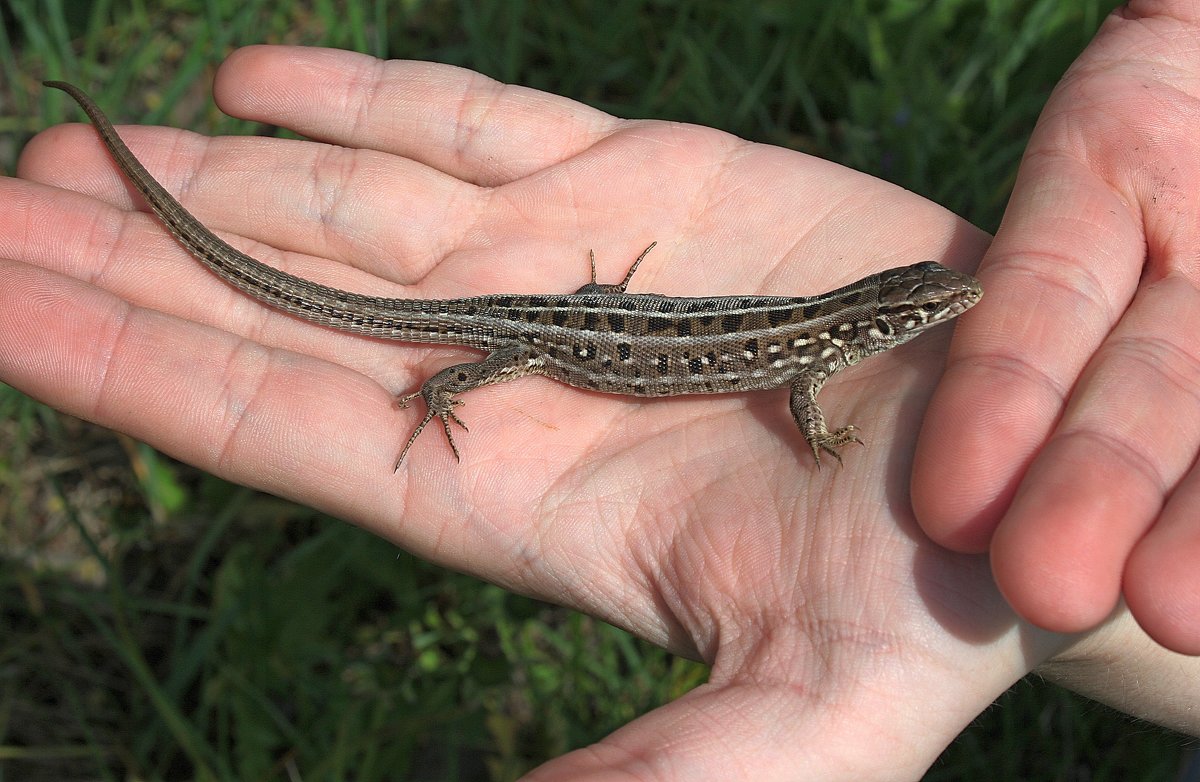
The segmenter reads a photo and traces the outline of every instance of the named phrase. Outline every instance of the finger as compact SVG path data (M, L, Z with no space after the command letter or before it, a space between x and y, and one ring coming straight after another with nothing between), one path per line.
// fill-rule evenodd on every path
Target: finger
M1030 469L991 547L996 581L1012 604L1041 626L1064 632L1080 631L1104 619L1117 604L1125 562L1137 541L1156 520L1165 500L1191 464L1200 446L1200 348L1192 337L1200 327L1200 293L1179 274L1145 284L1134 303L1081 378L1064 417Z
M10 384L64 411L118 429L213 472L274 491L294 490L289 472L343 476L353 482L348 466L361 457L365 464L386 464L389 446L381 435L351 435L353 419L387 416L389 395L370 380L330 364L256 346L231 335L128 304L100 289L28 264L5 260L0 265L0 373ZM310 490L304 500L330 505L331 493ZM252 477L246 467L256 461L264 467Z
M221 109L238 116L288 127L312 138L353 147L366 147L408 157L464 180L489 187L509 182L567 159L588 148L620 122L616 118L574 101L529 88L502 84L474 72L453 66L413 61L385 61L345 51L304 47L252 46L238 50L223 62L213 88Z
M383 277L424 283L420 296L434 298L507 290L533 290L546 284L546 269L527 262L528 257L565 258L556 268L563 278L562 291L581 284L579 255L567 259L561 248L576 232L598 240L597 228L611 230L614 206L636 211L638 202L661 204L661 182L643 174L647 151L620 146L587 167L619 167L599 178L624 184L623 200L617 201L605 187L585 188L581 196L570 176L522 181L503 193L486 191L411 160L372 150L355 150L293 140L203 137L175 131L122 127L120 131L160 182L211 229L241 235L272 247L342 261ZM21 173L30 179L93 193L121 205L139 201L90 130L80 127L55 129L39 137L27 148ZM654 223L668 225L687 213L688 199L673 200L674 211ZM696 191L708 182L700 177L689 180ZM496 259L497 249L514 260ZM700 129L695 135L722 135ZM587 245L575 241L576 254ZM614 263L626 263L624 252Z
M330 363L286 351L265 348L229 334L126 303L83 282L16 261L0 260L0 379L63 411L126 433L162 451L227 479L297 501L359 524L418 555L493 577L511 568L512 557L480 559L470 552L485 539L484 550L495 551L513 542L506 537L488 538L499 524L466 524L460 509L477 505L458 482L464 474L430 458L394 475L391 467L408 424L391 403L392 395L368 378ZM513 518L528 518L528 509L513 511Z
M1173 493L1150 532L1138 543L1127 565L1124 582L1125 596L1130 609L1155 640L1168 648L1184 654L1200 655L1200 627L1196 622L1196 606L1200 605L1200 547L1200 469L1199 462Z
M184 251L153 216L139 212L129 212L85 195L9 178L0 178L0 255L83 280L128 302L237 334L261 344L307 353L370 375L387 388L398 389L412 383L410 367L424 355L423 351L396 351L383 344L305 322L258 303L224 283ZM379 292L384 283L353 269L304 256L276 253L265 247L227 237L276 266L346 289ZM44 241L41 233L26 226L55 226L53 242ZM392 292L404 292L397 285Z
M423 278L457 241L481 205L479 189L412 161L367 150L340 149L310 142L277 139L228 137L212 139L181 130L121 126L118 132L156 179L209 228L283 250L357 266L378 277L415 281ZM36 136L23 151L19 173L24 178L89 194L126 208L140 207L140 200L90 127L80 126L57 127ZM347 273L326 263L332 284Z
M571 290L584 283L586 249L617 247L599 253L601 263L623 271L633 257L654 238L694 235L693 227L684 225L713 187L714 157L742 144L731 136L700 127L677 133L674 125L653 122L643 138L635 138L639 127L559 96L502 84L462 68L428 63L379 60L342 51L284 47L248 47L233 54L222 67L214 87L220 105L231 113L293 128L303 134L350 147L365 147L409 158L455 179L495 189L443 199L398 190L376 199L381 217L391 222L379 233L374 222L364 230L367 235L401 231L408 239L395 252L403 255L413 243L433 256L420 256L416 269L427 270L431 261L458 250L446 272L450 279L479 285L484 291ZM410 220L411 211L425 208L433 218ZM623 129L629 131L607 145L597 143ZM573 164L549 174L545 169L569 161ZM547 269L560 282L547 284ZM453 295L473 290L459 284ZM672 191L672 199L662 199L664 188ZM427 207L415 199L432 199ZM680 174L695 167L695 175Z
M963 344L955 346L969 362L950 369L953 382L937 392L914 486L914 500L924 528L940 541L968 551L984 547L995 529L992 552L997 577L1017 611L1038 624L1066 631L1098 622L1114 605L1122 571L1131 576L1124 557L1150 525L1197 453L1194 385L1196 353L1186 329L1194 327L1196 219L1197 143L1189 129L1196 110L1189 67L1195 47L1176 47L1169 61L1156 65L1140 37L1190 42L1195 37L1179 16L1143 8L1114 13L1054 94L1031 141L1005 221L985 266L985 288L994 294L1004 280L988 288L989 275L1022 262L1047 269L1059 262L1100 295L1087 296L1099 305L1089 309L1041 308L1031 289L1009 299L1012 320L996 316L990 325L994 339L1010 339L1014 349L988 349L980 320L964 322ZM985 427L988 457L970 456L950 441L949 423L972 414ZM1114 315L1122 320L1082 376L1078 371L1101 331L1114 326ZM1014 330L1021 316L1034 327L1057 332L1061 345ZM1180 632L1134 610L1135 616L1156 639ZM1030 417L1017 437L1004 441L1004 423L1022 415ZM1069 399L1061 424L1052 421L1055 398ZM1005 358L1020 380L1006 383ZM1134 289L1137 299L1126 315L1120 311ZM1148 553L1139 568L1145 574L1155 556ZM1179 562L1161 560L1163 573ZM981 468L992 459L995 475Z
M1121 198L1074 161L1057 155L1028 158L1023 165L1004 222L980 269L985 294L981 303L959 320L943 380L932 399L918 444L912 482L914 507L923 529L938 542L959 551L983 551L1012 500L1028 465L1053 431L1081 372L1126 308L1136 288L1144 250L1138 225ZM1066 215L1055 204L1071 204Z

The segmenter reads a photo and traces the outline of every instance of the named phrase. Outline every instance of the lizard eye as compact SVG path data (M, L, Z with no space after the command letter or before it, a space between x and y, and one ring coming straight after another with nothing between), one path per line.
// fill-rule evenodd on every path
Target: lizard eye
M930 314L934 313L940 309L940 303L933 301L923 304L922 308L925 312Z

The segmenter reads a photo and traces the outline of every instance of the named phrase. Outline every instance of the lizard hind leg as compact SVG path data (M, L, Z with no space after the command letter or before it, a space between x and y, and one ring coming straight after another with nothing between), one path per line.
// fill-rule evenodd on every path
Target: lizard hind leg
M525 375L538 373L542 361L530 347L519 343L513 343L495 350L480 362L457 364L442 370L424 382L419 390L397 398L396 403L399 408L407 408L410 401L419 396L426 402L426 413L409 438L396 461L394 470L398 470L412 445L435 416L439 418L456 460L461 462L461 456L452 436L451 422L467 431L467 425L454 413L454 408L464 403L457 396L475 388L515 379Z
M589 250L589 255L591 267L591 281L574 292L576 295L593 294L624 295L634 273L651 250L657 245L656 241L650 244L636 259L631 266L622 282L618 284L601 284L597 282L596 273L595 257L594 252Z
M398 471L400 466L411 447L427 425L436 415L440 418L449 444L457 462L461 462L461 457L458 449L453 439L450 423L452 421L462 427L464 431L469 431L466 425L453 411L453 407L463 404L462 400L450 398L443 404L440 400L433 402L426 396L427 409L426 414L413 431L400 453L394 465L394 472ZM422 390L400 397L396 401L397 407L403 409L408 407L408 402L419 396L424 396L424 385Z

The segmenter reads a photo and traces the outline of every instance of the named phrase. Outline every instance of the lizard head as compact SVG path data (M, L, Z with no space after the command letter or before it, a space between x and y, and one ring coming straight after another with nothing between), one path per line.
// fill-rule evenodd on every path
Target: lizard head
M970 275L952 270L934 262L924 262L883 272L878 275L878 300L873 322L868 331L868 340L875 353L906 342L928 329L958 316L977 303L984 293L979 281Z

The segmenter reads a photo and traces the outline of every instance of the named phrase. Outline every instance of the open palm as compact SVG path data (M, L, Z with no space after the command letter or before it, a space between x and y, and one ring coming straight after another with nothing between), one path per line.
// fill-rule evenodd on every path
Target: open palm
M598 746L561 758L534 774L548 780L658 763L661 778L786 778L802 767L814 778L912 778L998 693L1066 641L1020 625L993 588L985 560L940 551L917 534L906 490L915 432L945 355L947 328L836 377L821 395L832 424L861 426L867 447L846 449L846 467L817 469L787 410L786 392L646 401L579 391L537 377L473 391L458 412L472 429L458 435L461 465L434 428L419 440L396 475L392 461L421 413L395 410L391 399L471 352L351 337L268 310L226 286L189 257L136 201L89 127L73 126L45 132L27 147L18 179L0 180L0 326L0 378L64 410L125 431L200 467L348 518L420 555L518 590L588 611L676 651L713 663L711 683L622 729ZM214 89L223 108L335 144L255 138L206 138L182 131L126 127L121 133L151 172L198 217L240 249L304 278L372 295L440 298L502 292L569 292L588 280L587 250L596 249L600 282L616 282L641 249L657 240L630 291L690 295L819 293L883 268L927 260L971 268L988 237L935 205L870 177L787 150L744 142L711 129L667 123L622 121L553 95L500 85L460 69L416 63L384 63L344 52L251 47L229 58Z

